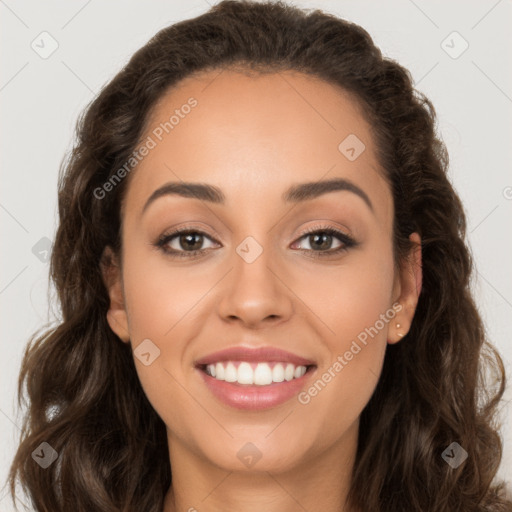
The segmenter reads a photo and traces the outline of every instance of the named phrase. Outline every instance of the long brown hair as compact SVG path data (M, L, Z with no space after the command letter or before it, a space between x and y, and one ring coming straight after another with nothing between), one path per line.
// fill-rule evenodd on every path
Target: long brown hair
M18 480L38 511L160 512L172 478L164 423L147 400L138 380L129 344L121 343L105 321L109 300L100 272L101 254L107 245L120 249L120 206L128 179L100 199L94 193L125 163L139 142L152 108L169 89L183 79L201 71L239 67L259 72L297 71L312 75L354 94L371 126L378 157L393 195L395 210L393 235L396 263L410 250L409 234L416 230L422 238L423 286L410 331L401 343L388 346L381 378L361 417L358 448L349 498L352 506L368 512L512 511L512 503L506 500L494 480L503 453L496 413L506 385L502 359L486 338L485 330L470 291L472 259L465 241L466 222L463 206L447 177L448 154L435 132L436 115L430 100L414 89L409 71L382 55L367 32L357 25L318 10L305 11L280 2L222 1L204 14L163 29L141 48L91 103L77 123L77 141L67 160L63 161L59 186L59 223L51 259L51 276L62 310L62 322L31 339L25 351L19 379L19 404L28 404L19 446L8 477L13 498ZM443 460L443 451L455 441L469 453L467 460L455 469ZM59 454L57 460L44 470L31 455L45 441ZM494 378L492 388L486 384L485 374Z

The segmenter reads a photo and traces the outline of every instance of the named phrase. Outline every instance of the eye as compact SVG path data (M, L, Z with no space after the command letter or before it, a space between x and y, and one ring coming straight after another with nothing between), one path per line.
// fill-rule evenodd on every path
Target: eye
M323 227L317 227L305 231L299 239L305 241L306 247L299 247L298 249L309 253L313 257L331 256L340 253L358 245L354 239L348 235L336 229L327 226ZM332 246L337 240L337 245L333 248ZM294 245L298 243L296 241Z
M160 249L167 254L178 257L190 257L205 252L204 243L207 240L213 241L207 234L196 229L185 228L172 231L173 232L162 234L155 244Z

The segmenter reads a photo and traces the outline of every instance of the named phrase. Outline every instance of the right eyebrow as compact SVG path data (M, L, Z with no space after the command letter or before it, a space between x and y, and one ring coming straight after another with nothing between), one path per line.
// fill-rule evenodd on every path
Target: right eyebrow
M143 208L142 213L147 209L152 202L161 197L167 195L176 195L188 198L193 198L218 204L225 204L225 197L223 193L219 188L209 184L189 182L169 182L154 191L146 202Z

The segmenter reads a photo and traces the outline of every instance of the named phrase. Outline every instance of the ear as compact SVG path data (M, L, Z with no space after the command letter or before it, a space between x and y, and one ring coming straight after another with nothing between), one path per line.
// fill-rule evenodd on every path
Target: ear
M388 343L393 344L398 342L409 332L412 322L422 287L422 262L421 239L418 233L414 232L408 237L414 244L405 261L401 263L399 275L397 276L396 287L397 291L395 300L401 305L401 309L397 312L388 332Z
M107 320L112 331L125 343L129 343L128 317L126 311L122 283L122 275L117 256L113 251L110 246L106 246L103 252L100 265L103 281L107 289L110 300L110 305L107 314Z

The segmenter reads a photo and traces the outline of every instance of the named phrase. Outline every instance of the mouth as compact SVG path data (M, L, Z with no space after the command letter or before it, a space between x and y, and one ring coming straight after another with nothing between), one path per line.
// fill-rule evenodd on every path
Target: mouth
M254 386L263 387L299 379L316 368L315 364L301 365L283 361L268 361L258 362L227 360L229 361L219 361L215 363L195 365L199 370L208 376L218 381L229 383L240 386Z
M205 356L195 361L195 367L198 374L213 397L223 404L236 409L255 410L262 410L276 407L290 400L300 392L313 377L317 369L316 362L284 350L270 346L255 348L244 345L237 345Z
M309 385L317 372L317 365L295 365L291 363L275 362L224 361L215 363L204 364L196 366L196 371L212 397L222 405L243 411L265 411L287 403L294 398Z

